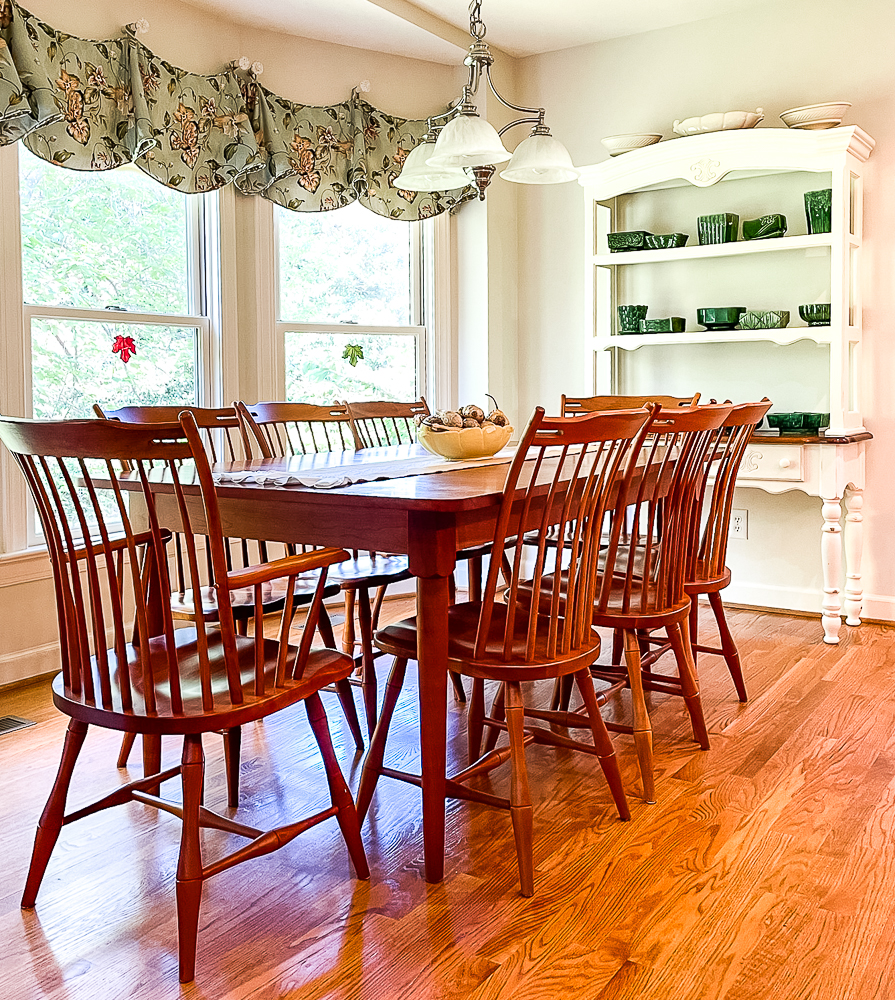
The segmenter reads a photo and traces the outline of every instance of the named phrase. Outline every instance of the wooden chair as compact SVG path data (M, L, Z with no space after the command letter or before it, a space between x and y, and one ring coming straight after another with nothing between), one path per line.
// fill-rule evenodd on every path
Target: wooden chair
M374 401L370 402L346 402L357 449L389 446L415 441L417 437L415 418L419 415L427 416L430 411L424 396L417 401L409 402Z
M243 861L270 853L326 818L337 817L359 878L369 877L355 807L336 760L318 691L325 685L347 678L354 664L339 650L310 647L323 596L326 568L346 557L342 550L324 549L241 569L229 570L211 472L194 418L186 412L180 424L147 426L97 420L58 422L0 419L0 437L21 466L40 516L53 569L63 669L53 682L53 703L70 718L60 768L38 827L21 906L32 908L61 827L108 807L134 800L180 817L183 825L176 883L180 981L194 979L200 899L205 880ZM303 819L267 833L213 812L203 805L203 733L237 727L262 718L303 701L323 759L332 805ZM157 746L164 734L183 737L182 763L161 772L160 763L140 779L120 785L94 803L66 813L66 800L76 760L90 725L140 734ZM178 507L191 585L200 587L197 530L206 531L221 599L213 623L198 608L194 626L175 629L171 606L167 543L171 533L162 528L150 479L158 479L163 467L168 493ZM312 570L320 573L300 647L288 645L294 580ZM266 582L284 578L286 599L276 638L264 638L259 598ZM257 592L254 636L239 635L231 608L230 591L250 587ZM249 843L216 861L202 862L202 829L215 829L246 839ZM201 486L205 524L194 526L180 474ZM160 784L180 775L183 801L160 798ZM126 484L137 485L142 503L125 503ZM131 473L120 471L125 460Z
M565 417L575 416L587 413L619 409L639 408L650 403L658 403L663 409L696 406L701 394L696 392L692 397L676 397L656 394L639 396L605 395L586 397L570 397L563 394L561 398L561 414Z
M500 565L492 559L481 601L451 605L448 620L448 668L475 678L468 727L470 765L446 782L446 795L510 809L514 829L522 895L533 894L532 815L524 749L529 742L594 753L602 767L621 818L628 819L629 813L613 748L599 711L588 667L599 655L600 641L589 620L601 586L597 558L602 530L614 505L624 506L637 456L652 414L648 409L576 419L547 418L539 407L523 435L507 476L495 533L496 548L512 537L512 572L505 603L496 601ZM411 618L376 632L376 645L395 656L379 721L365 763L358 799L359 814L364 817L380 773L418 784L420 779L383 766L388 730L409 660L417 657L417 619ZM573 568L573 585L560 594L558 583L540 605L532 601L526 610L518 599L526 559L519 524L536 515L542 536L552 523L575 525L566 553ZM581 691L593 743L592 747L543 728L523 724L522 682L572 675ZM510 800L467 787L467 780L485 773L510 758L512 764L512 786ZM484 680L500 681L507 721L484 715ZM509 749L491 749L480 757L483 727L509 733ZM532 587L540 589L549 547L542 543L534 556ZM528 712L549 723L564 722L566 713ZM560 448L562 457L551 459L545 452Z
M359 624L361 684L369 736L374 732L377 715L377 685L373 639L385 588L388 584L411 579L406 556L377 553L355 552L349 559L330 570L329 579L339 585L346 599L346 617L342 645L343 651L353 655L355 643L354 622L355 604ZM256 443L264 457L344 450L354 442L347 405L343 404L329 406L284 402L262 402L250 406L241 402L236 404L248 440ZM371 603L370 590L378 590L375 602ZM338 443L344 447L331 448Z
M695 738L705 750L709 745L688 631L691 602L684 585L689 554L697 545L699 522L699 501L708 471L708 462L731 409L727 404L659 411L641 453L642 479L626 511L616 514L628 532L628 541L613 548L605 546L599 557L613 585L600 592L593 609L593 625L612 629L623 636L624 662L591 667L594 677L609 681L611 686L599 696L602 704L617 690L630 687L633 713L633 725L608 722L608 729L632 734L640 767L644 797L649 803L655 800L651 726L644 693L645 689L683 695ZM678 677L654 674L642 669L640 632L664 628L677 663ZM568 582L569 574L563 570L559 576Z
M128 406L112 410L103 410L97 403L92 407L98 418L144 424L177 423L182 412L192 412L209 460L212 464L251 458L252 452L243 434L242 425L235 407L209 408L194 406ZM195 621L197 593L204 620L214 620L218 613L218 597L209 548L205 550L203 585L197 592L188 587L182 536L174 532L176 588L171 595L172 615L177 620ZM270 561L265 541L251 542L246 539L227 539L224 548L228 571L234 569L234 549L243 566ZM231 611L240 634L246 634L249 622L257 615L255 588L230 589ZM241 733L237 730L225 734L225 754L230 805L234 807L238 804L239 766ZM363 739L349 681L339 682L337 691L357 748L363 750ZM283 609L285 603L284 580L273 580L265 583L261 591L261 614L273 614ZM297 576L293 584L293 606L295 610L310 604L316 591L319 573L311 572ZM325 645L336 648L332 627L326 609L322 606L317 625ZM137 735L133 732L123 736L117 767L125 768ZM329 583L324 593L325 599L339 594L338 583Z
M734 683L740 701L745 702L748 698L737 647L727 623L720 592L730 584L731 574L725 563L731 513L738 471L753 431L773 403L765 398L761 402L735 405L725 422L712 459L711 476L706 482L698 502L703 512L703 527L698 549L694 548L685 573L685 591L691 600L689 624L690 642L695 664L699 652L723 656ZM698 643L698 597L707 595L716 621L722 647L718 648ZM642 658L643 666L649 666L671 648L667 640L660 640L660 647Z

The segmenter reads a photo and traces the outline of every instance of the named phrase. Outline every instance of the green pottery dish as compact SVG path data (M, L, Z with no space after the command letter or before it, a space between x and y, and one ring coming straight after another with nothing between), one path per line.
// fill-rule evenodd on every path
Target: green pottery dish
M803 429L817 432L819 429L829 427L830 417L830 413L814 413L806 412L802 414L802 425Z
M607 240L610 252L618 252L644 250L645 237L653 235L644 231L630 231L628 232L607 233Z
M743 240L756 240L782 237L787 229L787 221L785 216L781 214L773 214L763 216L754 220L744 220L742 224L742 232Z
M655 235L649 233L645 238L644 243L645 249L658 249L677 248L685 246L689 239L689 235L680 233Z
M746 307L715 307L697 309L697 321L708 330L714 331L733 330L739 321L742 314L746 312Z
M699 241L700 245L736 242L739 223L739 216L735 214L725 213L697 217Z
M640 321L645 319L649 308L645 305L620 305L617 307L618 323L618 332L623 334L636 333L640 333Z
M830 233L832 229L831 220L832 196L832 188L805 192L804 199L808 234L819 234Z
M790 317L789 311L748 311L742 315L739 322L742 329L749 330L780 329L787 327Z
M780 429L781 433L785 431L792 432L797 431L801 431L803 426L803 414L799 412L791 413L767 413L766 418L771 427Z
M670 317L658 319L648 320L644 319L640 321L640 333L660 333L667 332L680 333L684 332L686 324L685 318L681 317Z
M829 326L831 317L831 303L814 303L799 306L799 316L810 326Z

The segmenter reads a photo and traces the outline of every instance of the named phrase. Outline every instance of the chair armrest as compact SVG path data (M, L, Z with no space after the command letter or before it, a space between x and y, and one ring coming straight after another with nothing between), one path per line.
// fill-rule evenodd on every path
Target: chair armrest
M344 549L325 548L289 556L261 564L233 570L227 574L228 586L232 589L256 586L261 583L324 568L351 558Z

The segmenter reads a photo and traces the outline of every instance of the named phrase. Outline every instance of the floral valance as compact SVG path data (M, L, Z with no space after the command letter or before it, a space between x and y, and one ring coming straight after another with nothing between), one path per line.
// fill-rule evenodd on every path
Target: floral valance
M291 102L264 89L251 74L232 69L207 77L172 66L140 43L129 28L121 38L104 41L84 40L55 30L10 0L0 0L0 145L22 140L31 152L52 163L78 170L106 170L131 162L164 185L189 194L216 189L233 182L243 194L260 195L288 209L313 212L335 209L357 200L379 215L409 222L433 216L473 196L472 189L430 193L402 191L394 183L406 157L427 130L426 120L408 120L385 114L356 96L333 107L312 107Z

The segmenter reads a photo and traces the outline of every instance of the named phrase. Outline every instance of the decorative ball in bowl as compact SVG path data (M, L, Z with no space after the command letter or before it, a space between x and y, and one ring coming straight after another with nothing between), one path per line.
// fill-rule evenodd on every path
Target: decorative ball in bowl
M697 309L697 321L708 330L713 331L733 330L739 321L742 314L746 312L746 307L707 307Z
M829 326L831 317L831 303L814 303L799 306L799 316L810 326Z
M662 139L662 134L646 133L634 133L632 134L621 134L602 138L600 141L609 152L611 157L656 143Z
M418 434L418 441L429 453L451 460L468 460L491 457L503 448L509 441L514 430L511 425L501 426L491 423L485 422L479 427L453 428L445 427L439 428L434 425L421 425Z

